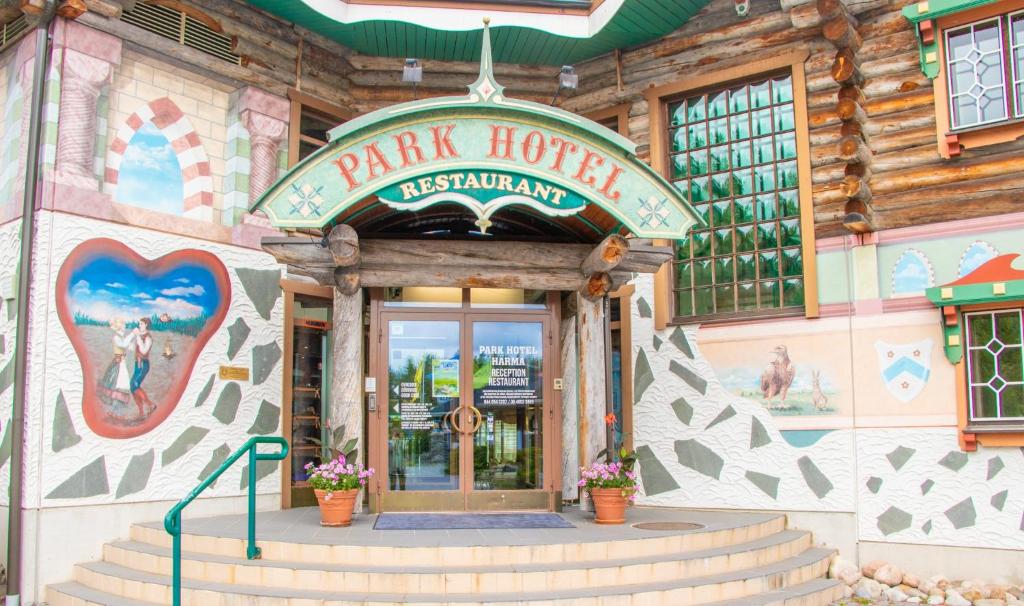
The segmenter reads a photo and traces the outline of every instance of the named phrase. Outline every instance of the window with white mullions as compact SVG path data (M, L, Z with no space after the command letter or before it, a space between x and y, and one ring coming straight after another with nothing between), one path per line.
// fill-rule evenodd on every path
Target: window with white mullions
M970 416L972 420L989 421L1024 421L1024 325L1024 310L1018 309L965 313L968 353L967 365L969 390Z
M945 34L949 100L952 129L962 129L996 123L1024 116L1024 12L997 17L946 30Z
M1015 117L1024 117L1024 11L1010 16L1010 30L1011 60L1013 80L1013 94L1015 101Z

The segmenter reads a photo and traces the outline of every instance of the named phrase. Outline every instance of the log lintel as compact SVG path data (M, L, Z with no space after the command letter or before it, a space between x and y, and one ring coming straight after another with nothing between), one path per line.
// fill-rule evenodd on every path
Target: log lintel
M311 277L320 284L354 292L357 288L384 286L421 286L531 288L572 291L590 288L589 292L601 297L613 286L627 281L632 273L655 273L673 254L671 246L654 246L649 239L624 239L617 235L610 236L597 246L576 243L558 244L506 241L360 240L348 226L336 226L326 239L296 236L263 238L262 248L288 267L291 273Z

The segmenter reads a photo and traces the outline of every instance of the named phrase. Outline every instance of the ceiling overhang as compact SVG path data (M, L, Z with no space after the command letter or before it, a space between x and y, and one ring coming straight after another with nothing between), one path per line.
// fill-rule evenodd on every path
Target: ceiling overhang
M291 169L254 204L253 210L263 210L275 227L290 229L327 227L364 200L375 198L397 212L415 212L440 204L458 204L472 212L481 233L486 233L495 213L507 207L524 207L554 219L576 216L592 204L614 217L625 230L639 237L681 239L699 219L683 194L636 156L633 142L588 119L554 107L505 97L501 86L494 80L488 33L485 28L480 73L467 96L426 99L384 108L345 123L330 132L330 143Z
M592 58L619 48L641 44L669 33L680 27L711 0L607 0L591 3L589 8L580 8L583 3L566 0L551 0L544 6L515 5L508 2L486 3L433 2L423 6L397 0L377 0L370 2L347 0L248 0L250 4L368 55L459 61L472 61L479 51L479 34L481 19L490 17L494 30L494 57L497 62L558 65L569 64Z

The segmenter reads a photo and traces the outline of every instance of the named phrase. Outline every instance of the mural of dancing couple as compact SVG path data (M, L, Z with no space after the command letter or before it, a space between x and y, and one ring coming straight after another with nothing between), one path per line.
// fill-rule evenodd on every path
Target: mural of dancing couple
M222 322L231 293L226 269L212 254L197 250L179 250L150 262L114 240L96 239L87 241L72 251L58 275L57 301L60 318L80 360L84 377L82 409L86 422L96 434L114 438L138 437L157 426L170 414L184 390L196 359L206 342Z

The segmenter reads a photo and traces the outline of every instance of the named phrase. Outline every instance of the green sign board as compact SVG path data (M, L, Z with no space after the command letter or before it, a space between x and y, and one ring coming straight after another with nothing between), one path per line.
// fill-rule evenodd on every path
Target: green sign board
M402 210L415 211L440 202L453 202L467 207L477 215L477 224L484 233L491 224L490 218L496 210L512 204L526 205L551 216L568 216L578 213L586 206L587 201L572 191L545 180L503 171L468 170L464 171L444 171L400 182L378 191L377 195L381 202L392 208Z
M485 232L495 211L510 205L523 205L554 218L576 214L592 203L602 208L638 237L682 238L698 219L680 192L635 156L635 146L630 141L589 120L554 107L507 98L491 74L489 44L486 34L480 75L467 96L428 99L385 108L344 124L331 132L331 142L291 170L256 203L278 228L322 227L360 201L375 197L393 209L415 211L440 203L459 203L475 213L480 230Z

